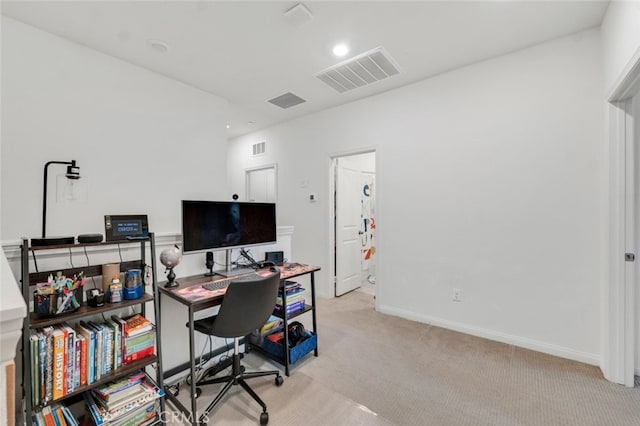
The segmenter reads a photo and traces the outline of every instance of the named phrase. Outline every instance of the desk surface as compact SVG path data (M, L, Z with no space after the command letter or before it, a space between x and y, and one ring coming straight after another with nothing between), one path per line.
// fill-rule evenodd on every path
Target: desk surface
M179 285L172 288L165 288L162 283L158 287L159 291L183 304L191 306L196 306L200 309L221 304L226 289L213 291L205 289L202 285L208 283L226 280L230 278L237 278L256 272L250 269L246 274L235 275L229 278L218 275L211 277L204 274L176 279ZM279 267L281 275L281 281L314 272L320 270L320 267L297 263L290 263Z

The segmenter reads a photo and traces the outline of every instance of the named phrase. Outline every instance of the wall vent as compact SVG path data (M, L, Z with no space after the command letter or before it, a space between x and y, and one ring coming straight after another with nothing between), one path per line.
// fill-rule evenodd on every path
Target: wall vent
M367 85L386 78L390 77L399 73L398 68L393 60L383 47L379 47L344 61L317 73L313 75L337 91L341 93Z
M298 96L290 92L281 95L276 97L272 99L268 100L268 102L285 109L289 108L302 103L306 102L306 100L301 98Z
M252 155L255 156L260 155L265 153L266 149L266 141L264 141L253 144L252 149Z

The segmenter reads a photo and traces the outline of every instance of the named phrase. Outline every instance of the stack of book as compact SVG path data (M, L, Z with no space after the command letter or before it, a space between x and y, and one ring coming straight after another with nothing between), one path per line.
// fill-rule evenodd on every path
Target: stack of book
M98 380L125 364L154 354L155 342L155 333L153 325L145 318L138 314L130 318L123 319L115 316L103 323L91 321L81 321L73 327L66 323L42 328L30 329L30 363L32 386L32 406L37 407L58 399Z
M50 406L46 406L41 410L34 413L32 417L34 425L39 426L79 426L78 422L67 407L61 404L55 404Z
M284 290L280 289L276 300L275 313L282 315L285 314L283 306L283 294L286 299L286 315L290 314L300 310L304 309L305 305L304 293L305 289L300 285L302 284L296 282L287 280L285 281Z
M123 328L122 343L123 350L122 351L124 365L145 357L154 354L155 340L155 330L153 324L147 319L138 313L137 315L121 320Z
M159 399L165 393L149 381L144 372L138 372L126 377L113 381L83 394L89 415L95 426L115 426L134 425L141 426L155 422L158 418L160 406Z

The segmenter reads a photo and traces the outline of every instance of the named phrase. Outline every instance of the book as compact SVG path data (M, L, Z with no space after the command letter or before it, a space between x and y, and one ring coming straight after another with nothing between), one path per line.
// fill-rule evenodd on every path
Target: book
M76 335L74 339L75 346L75 350L74 355L75 355L74 366L74 389L78 389L80 387L81 379L81 342L80 337Z
M59 324L54 327L60 330L63 334L62 340L63 354L62 358L63 362L63 367L62 371L63 379L63 384L62 395L66 395L68 390L68 383L67 379L68 371L68 354L69 350L68 345L68 331L63 324Z
M40 369L39 364L40 360L39 341L39 337L35 329L29 330L30 362L31 381L32 391L31 397L33 406L37 406L39 403L41 395L40 388Z
M53 400L58 399L64 396L64 359L65 355L64 350L64 332L58 328L55 328L52 333L53 341Z
M76 331L86 338L87 342L87 370L86 374L87 376L87 384L92 384L96 380L95 377L95 335L94 331L90 329L84 321L80 321L76 326Z
M97 387L92 391L101 399L108 402L112 396L116 395L120 392L141 383L141 382L145 375L143 371L138 371L127 376Z
M164 395L163 391L149 383L144 379L138 384L139 392L121 400L109 408L105 408L105 402L100 399L94 391L86 392L83 395L90 415L93 421L96 426L107 425L111 426L116 425L129 424L126 421L131 415L139 410L146 411L150 405L154 405L158 398ZM130 424L135 425L147 420L143 418Z
M95 347L95 377L97 381L102 377L103 373L103 342L104 344L103 337L102 327L90 320L87 324L95 333L96 344Z
M104 365L103 374L109 374L113 370L114 348L114 340L113 342L114 334L113 330L106 324L101 324L103 329L104 341L105 344L103 352Z
M126 325L125 333L127 337L131 337L145 332L151 330L152 324L150 321L140 314L136 314L131 317L125 319Z
M70 393L75 389L75 358L76 360L75 352L75 333L74 329L65 323L61 324L65 331L66 352L65 356L66 364L66 389L65 394Z
M287 314L298 311L299 310L304 309L305 305L305 301L306 300L302 299L297 301L290 304L287 304L286 311ZM283 309L282 305L276 305L275 309L275 312L282 314L283 313Z
M79 339L80 347L80 365L79 372L80 382L79 386L83 386L87 385L88 365L87 359L88 345L88 340L86 336L81 334L77 332L77 335Z
M50 406L47 406L43 407L42 412L45 422L45 426L56 426L55 420L54 420L52 411Z
M57 426L67 426L67 423L62 412L61 404L60 406L59 404L55 406L50 407L54 417L54 420Z
M122 364L122 346L121 331L120 324L116 322L112 319L107 319L105 323L113 332L113 369L119 368Z
M152 346L137 352L125 356L124 363L124 364L128 364L132 362L154 354L154 346Z
M46 391L45 396L43 399L43 403L48 403L53 399L54 356L53 333L54 329L51 325L42 329L45 335L46 347L46 359L45 366L46 372L45 383Z
M145 333L125 339L125 344L123 350L123 355L127 356L125 355L132 353L150 346L154 345L155 341L155 332L153 329Z

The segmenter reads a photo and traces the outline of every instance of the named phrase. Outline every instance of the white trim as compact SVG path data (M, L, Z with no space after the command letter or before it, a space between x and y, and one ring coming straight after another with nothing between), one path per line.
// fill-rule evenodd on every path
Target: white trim
M176 244L180 245L182 242L182 237L180 233L170 232L159 233L155 233L156 252L159 253L164 248ZM4 241L0 243L4 251L8 261L15 261L19 262L21 254L20 249L21 240L12 240L8 241ZM68 249L61 249L59 250L48 250L38 255L39 258L44 258L68 257ZM105 246L86 247L89 253L108 253L117 251L117 246ZM277 236L291 236L294 232L294 226L277 226ZM122 248L126 247L123 244Z
M635 345L636 311L634 294L636 285L633 271L637 266L625 264L624 256L625 250L629 248L627 242L634 240L633 227L625 219L632 216L635 221L635 194L633 190L633 173L627 173L628 168L640 167L633 156L633 119L630 100L640 89L640 49L638 49L619 77L608 99L609 137L609 235L608 280L603 283L602 322L602 350L600 366L606 379L628 386L634 386Z
M600 357L596 354L579 351L564 347L543 342L541 342L491 330L429 316L420 315L416 313L381 305L378 310L383 313L400 317L456 331L475 336L516 346L523 348L585 363L596 366L600 364Z
M608 99L610 103L627 99L633 97L633 95L640 92L640 48L638 48L614 84L610 92Z

